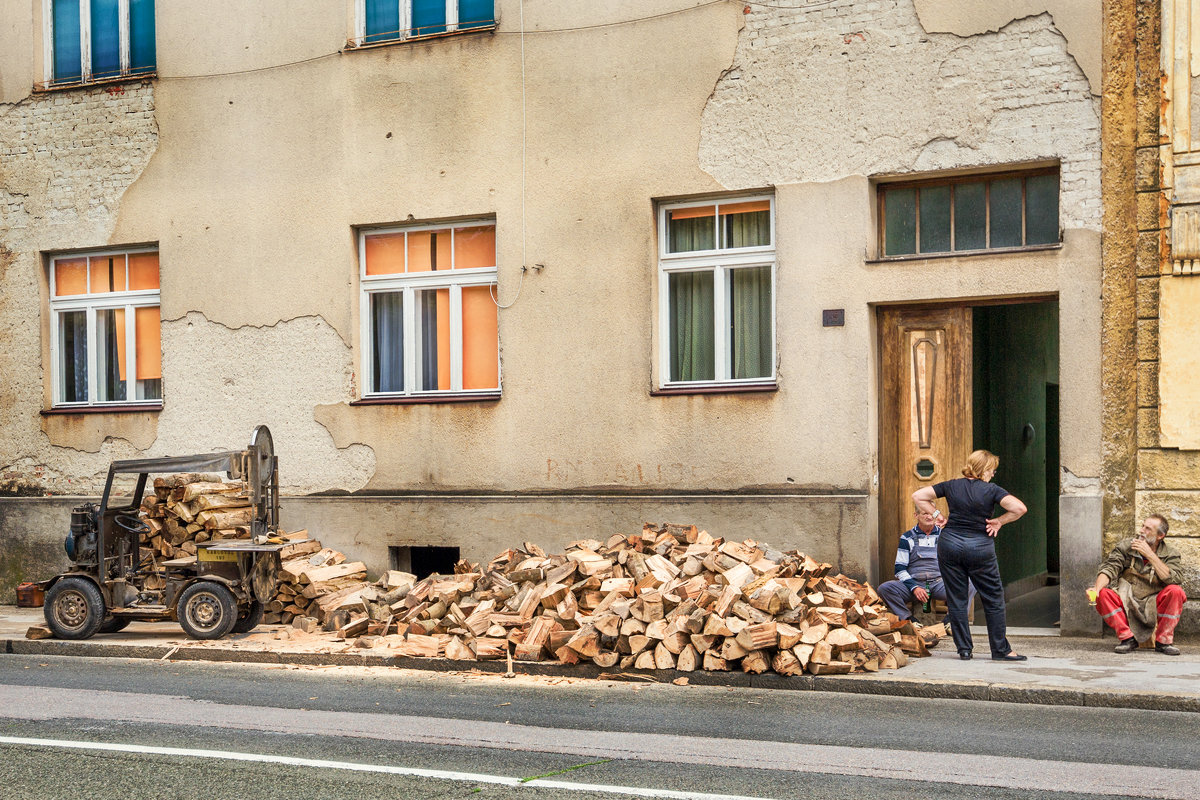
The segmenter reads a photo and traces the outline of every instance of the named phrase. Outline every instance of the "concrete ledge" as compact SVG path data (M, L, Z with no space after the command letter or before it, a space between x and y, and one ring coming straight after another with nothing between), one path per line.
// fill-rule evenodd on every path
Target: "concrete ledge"
M933 699L963 700L1056 706L1120 708L1200 713L1200 693L1176 694L1077 689L1043 684L1024 685L998 682L904 678L899 676L872 674L857 676L782 676L771 673L755 675L739 672L681 672L673 670L626 672L606 670L591 664L565 666L556 662L513 662L514 672L523 675L666 683L685 676L692 685L799 691L810 691ZM251 650L222 647L184 647L109 643L92 641L31 640L9 637L0 639L0 652L6 654L270 664L289 664L315 666L380 666L448 673L468 671L502 675L508 670L504 660L475 662L382 655L364 649L362 653L314 653Z

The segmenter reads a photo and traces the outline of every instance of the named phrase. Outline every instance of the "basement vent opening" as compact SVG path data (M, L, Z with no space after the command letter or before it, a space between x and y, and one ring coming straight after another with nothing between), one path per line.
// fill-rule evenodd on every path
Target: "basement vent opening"
M452 575L454 565L460 558L460 549L455 547L417 546L391 546L389 550L390 569L413 573L419 580L435 573L446 575Z

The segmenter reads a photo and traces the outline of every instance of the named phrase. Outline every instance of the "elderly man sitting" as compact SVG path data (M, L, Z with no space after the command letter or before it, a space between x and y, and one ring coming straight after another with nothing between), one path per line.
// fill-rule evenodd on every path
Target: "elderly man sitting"
M1114 652L1124 654L1138 648L1139 642L1155 636L1155 651L1168 655L1180 655L1180 650L1173 643L1173 636L1186 596L1179 584L1181 554L1164 540L1169 528L1168 522L1162 515L1154 514L1145 519L1137 536L1116 546L1101 567L1094 585L1088 595L1095 597L1097 609L1105 623L1114 629L1119 639Z
M923 604L930 596L944 601L946 596L937 556L937 543L941 528L936 525L934 514L917 511L915 515L916 526L901 534L895 560L895 579L878 585L877 592L892 612L902 619L908 619L912 616L907 603L911 597Z

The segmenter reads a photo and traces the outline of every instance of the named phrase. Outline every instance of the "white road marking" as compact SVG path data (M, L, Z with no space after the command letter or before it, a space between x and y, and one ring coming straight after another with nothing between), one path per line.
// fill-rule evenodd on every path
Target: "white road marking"
M539 778L525 781L514 777L462 772L423 769L240 752L82 741L0 736L0 744L9 744L39 747L215 759L245 762L269 763L301 767L347 770L360 772L394 774L479 784L493 784L514 787L552 788L593 793L600 792L646 798L663 798L667 800L770 800L738 795L723 795L615 785L573 783Z
M178 725L182 719L190 726L303 735L347 737L447 746L561 754L587 758L697 765L814 774L826 774L957 785L1051 791L1080 794L1193 800L1200 796L1200 771L1119 764L1091 763L965 753L947 753L728 738L560 728L483 721L390 714L312 710L224 704L176 696L88 690L0 685L0 718L43 720L84 718L147 724Z

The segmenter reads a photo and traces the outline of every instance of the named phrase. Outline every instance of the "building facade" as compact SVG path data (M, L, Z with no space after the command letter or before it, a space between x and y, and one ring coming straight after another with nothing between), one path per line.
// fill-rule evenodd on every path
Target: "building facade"
M914 487L954 476L972 447L989 447L1003 458L998 480L1034 509L1001 540L1002 567L1013 594L1062 580L1064 630L1099 630L1080 594L1132 493L1114 477L1114 410L1102 247L1101 46L1112 20L1084 3L885 0L612 3L359 0L289 3L286 27L258 4L137 0L7 0L0 60L0 366L7 377L0 398L0 580L5 588L56 567L71 505L96 491L112 459L239 448L257 423L272 427L285 495L284 520L380 569L410 563L419 547L478 560L525 539L547 547L639 529L643 520L692 521L715 534L799 548L858 577L886 580Z

